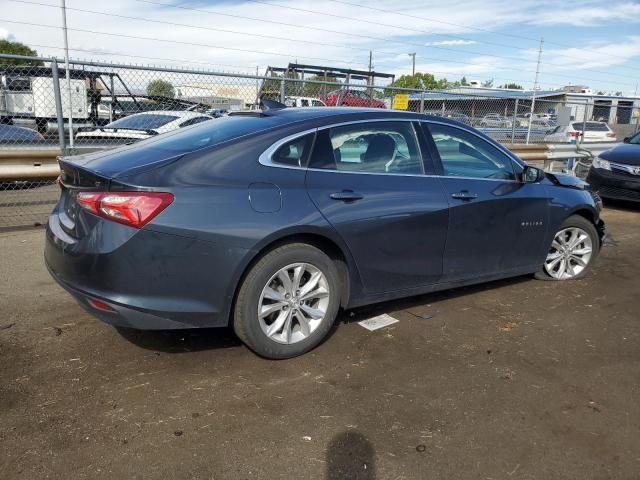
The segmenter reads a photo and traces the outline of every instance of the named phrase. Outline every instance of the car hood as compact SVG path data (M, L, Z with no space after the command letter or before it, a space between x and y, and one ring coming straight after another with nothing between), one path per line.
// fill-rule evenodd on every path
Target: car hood
M577 177L571 175L559 173L555 173L545 172L546 177L555 185L564 187L585 190L589 188L589 184Z
M640 166L640 145L628 144L620 144L600 154L599 157L611 162L629 165Z

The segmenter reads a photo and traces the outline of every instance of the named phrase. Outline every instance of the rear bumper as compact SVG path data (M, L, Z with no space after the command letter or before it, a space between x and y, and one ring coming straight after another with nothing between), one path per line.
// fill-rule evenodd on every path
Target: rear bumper
M188 237L157 232L149 229L136 230L129 227L105 220L90 230L84 238L74 241L58 228L58 217L54 211L46 228L45 263L53 278L78 301L83 308L99 319L113 325L142 329L163 329L217 327L227 326L235 288L243 263L248 255L248 250L220 246ZM107 312L95 308L89 303L89 299L97 299L107 303L114 311Z
M192 324L181 322L177 322L152 313L133 309L82 291L72 287L60 279L51 269L47 263L47 268L52 276L58 283L62 287L77 301L79 305L91 315L108 324L118 327L123 327L144 330L163 330L193 328ZM89 299L96 299L101 300L109 305L114 311L109 312L97 309L89 303Z
M592 185L593 189L598 192L601 197L605 198L622 200L640 202L640 176L635 176L628 174L607 171L605 170L591 168L587 178L587 182Z

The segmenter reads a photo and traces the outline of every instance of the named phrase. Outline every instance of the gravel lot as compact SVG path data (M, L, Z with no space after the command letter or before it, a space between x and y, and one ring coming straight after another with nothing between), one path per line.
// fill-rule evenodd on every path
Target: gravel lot
M394 302L343 314L335 332L321 347L301 358L276 362L256 358L227 331L149 332L118 331L86 315L48 276L42 260L43 230L0 233L0 452L0 476L4 479L174 478L179 479L440 479L638 479L640 470L640 313L640 209L614 204L604 213L611 235L593 272L584 280L559 284L520 278ZM381 331L368 332L354 321L379 313L389 313L401 321Z

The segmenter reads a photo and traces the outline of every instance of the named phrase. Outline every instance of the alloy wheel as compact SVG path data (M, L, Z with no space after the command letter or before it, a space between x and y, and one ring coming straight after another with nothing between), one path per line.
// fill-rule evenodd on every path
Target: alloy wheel
M549 252L545 261L544 268L547 274L556 279L561 280L571 279L579 275L587 268L592 257L593 251L593 246L592 239L586 231L577 227L570 227L561 230L557 233L553 241Z
M299 342L309 337L325 319L329 305L330 295L329 283L323 272L316 267L308 263L293 263L279 270L269 279L262 291L258 304L258 314L260 326L267 337L278 343L291 344Z

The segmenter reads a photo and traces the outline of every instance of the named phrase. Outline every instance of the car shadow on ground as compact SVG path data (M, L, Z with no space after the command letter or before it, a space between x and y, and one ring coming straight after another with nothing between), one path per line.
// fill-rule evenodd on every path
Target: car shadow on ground
M442 291L399 299L361 307L347 311L342 311L338 318L338 323L352 323L383 314L401 310L405 310L417 317L428 319L434 314L430 313L424 313L416 311L420 307L427 305L433 306L440 302L459 297L502 287L510 286L533 281L532 275L525 275L490 282L444 290Z
M239 347L243 344L234 333L232 328L210 328L175 330L151 330L147 331L116 327L119 334L125 339L139 347L149 350L174 354ZM336 332L341 324L353 323L382 314L401 310L405 310L417 317L426 319L431 318L432 314L416 311L421 307L428 305L433 305L446 300L502 287L532 281L531 275L526 275L469 286L379 303L349 310L341 310L333 327L321 343L328 341Z
M167 353L186 353L199 351L240 347L242 344L231 328L210 328L175 330L147 330L147 331L116 327L119 334L124 338L137 346L145 349Z

